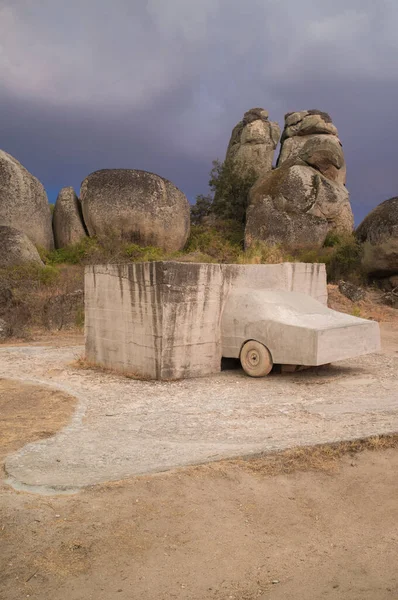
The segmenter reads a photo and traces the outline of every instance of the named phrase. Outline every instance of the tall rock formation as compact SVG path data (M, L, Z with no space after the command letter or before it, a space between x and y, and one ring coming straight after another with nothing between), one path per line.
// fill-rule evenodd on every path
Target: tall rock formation
M26 234L33 244L49 250L54 247L51 219L51 214L46 193L42 184L13 157L0 149L0 225L12 227Z
M87 236L87 234L84 226L80 201L72 187L68 187L62 189L58 195L55 205L53 216L53 228L55 244L56 249L75 244Z
M329 179L345 186L346 181L346 166L341 142L338 137L338 132L331 119L327 113L314 110L289 113L285 116L285 126L281 141L281 151L278 159L277 166L281 166L285 161L299 158L319 171Z
M341 144L337 136L337 130L328 115L320 111L313 110L286 114L285 127L282 137L280 154L277 164L277 168L257 180L250 192L245 234L245 246L249 247L258 240L271 245L280 244L292 249L322 246L328 232L332 230L341 233L352 232L354 223L348 192L345 186L346 174L346 167Z
M80 194L84 221L90 236L106 236L112 233L122 239L145 246L156 246L168 251L177 251L183 248L189 235L190 227L190 206L184 194L169 181L157 175L139 170L115 169L94 172L83 181Z
M356 231L356 235L359 241L364 244L363 251L363 265L364 269L369 275L377 277L393 277L398 275L398 197L394 197L383 202L370 212L358 227Z
M231 159L239 173L243 176L249 172L254 171L258 177L270 171L271 171L274 157L274 153L280 138L281 131L279 125L275 122L269 121L267 111L261 108L253 108L245 113L243 119L234 127L228 147L226 155L226 161Z

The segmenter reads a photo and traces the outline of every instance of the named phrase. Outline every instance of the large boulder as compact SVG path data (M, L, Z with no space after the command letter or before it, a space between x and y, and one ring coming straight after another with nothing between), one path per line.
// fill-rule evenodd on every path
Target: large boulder
M285 162L294 159L299 159L318 170L327 178L344 186L346 182L346 165L341 143L339 139L337 130L328 114L318 110L311 110L292 113L288 113L285 117L285 125L281 141L281 148L277 166L281 166Z
M390 277L398 274L398 196L383 202L370 212L365 218L356 230L356 235L358 239L363 245L363 266L365 271L370 275L377 277Z
M10 267L32 263L43 264L36 248L27 236L23 232L11 227L5 226L0 226L0 268Z
M83 181L80 194L84 221L90 236L99 236L116 235L122 239L146 246L156 246L168 251L177 251L183 248L189 235L190 227L190 206L184 194L169 181L157 175L140 170L116 169L95 171Z
M53 236L51 222L51 214L46 193L42 184L13 157L0 149L0 225L12 227L25 233L34 244L48 250L53 249Z
M87 234L84 226L80 201L72 187L62 188L56 200L53 216L53 227L55 246L57 248L62 248L77 243L88 235Z
M245 247L249 247L257 241L262 241L270 245L281 244L290 249L322 247L328 231L351 232L353 227L353 218L348 193L345 187L328 179L316 170L302 162L297 165L295 160L291 160L259 179L250 191L245 234Z
M250 172L254 172L258 177L270 171L271 171L274 157L274 153L280 138L281 131L279 125L275 122L268 121L268 112L261 108L252 108L244 114L243 120L238 123L233 130L226 154L226 161L231 160L235 166L237 171L243 176Z

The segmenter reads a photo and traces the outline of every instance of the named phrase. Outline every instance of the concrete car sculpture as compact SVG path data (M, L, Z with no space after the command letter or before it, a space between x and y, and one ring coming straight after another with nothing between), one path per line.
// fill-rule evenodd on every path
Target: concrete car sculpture
M241 265L188 263L160 261L148 263L93 265L85 267L85 317L86 357L89 362L124 373L149 379L171 380L208 375L220 372L223 357L240 358L245 372L253 376L262 376L270 372L273 364L283 365L283 370L289 369L288 365L316 366L373 352L379 350L379 329L377 323L338 313L327 308L326 265L299 263Z
M378 351L380 347L379 325L375 322L358 318L332 310L308 295L299 292L264 290L253 290L248 294L246 290L234 290L230 294L223 312L221 324L222 354L224 358L240 358L243 370L250 376L259 377L269 374L274 364L309 366L317 366Z

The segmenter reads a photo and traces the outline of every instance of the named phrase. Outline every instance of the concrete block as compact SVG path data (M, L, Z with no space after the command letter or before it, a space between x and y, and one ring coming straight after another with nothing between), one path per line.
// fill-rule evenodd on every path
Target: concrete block
M98 265L85 267L85 312L86 356L89 361L121 372L152 379L176 379L216 373L220 370L221 356L235 356L240 336L247 335L258 318L257 307L248 308L244 313L240 307L234 318L231 312L234 300L239 294L248 301L258 299L258 294L268 290L301 294L305 298L313 298L326 312L327 292L325 266L318 264L286 263L275 265L232 265L184 263L168 261L119 265ZM304 364L314 356L307 348L315 344L313 330L301 327L301 337L296 332L297 324L286 323L283 332L277 333L286 351L285 363ZM319 356L326 357L328 353L321 349L328 345L327 336L325 332L319 339ZM300 341L301 353L293 360L291 337ZM277 351L273 359L283 360L283 352ZM228 324L231 319L238 322L236 331ZM298 356L302 362L296 363Z

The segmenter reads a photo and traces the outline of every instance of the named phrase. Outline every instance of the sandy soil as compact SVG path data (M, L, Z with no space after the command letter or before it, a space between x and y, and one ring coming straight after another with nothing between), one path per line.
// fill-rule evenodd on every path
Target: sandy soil
M321 450L299 450L273 458L247 461L228 461L88 488L73 496L41 496L15 491L0 482L0 598L6 600L29 598L41 600L277 600L297 598L308 600L394 600L398 598L398 441L398 436L387 443L377 439L363 452L353 452L359 448L345 445L340 452L328 446ZM74 410L75 400L60 392L0 380L0 459L28 442L51 435L65 424ZM360 306L361 315L390 321L382 326L385 354L398 354L398 311L380 309L370 300ZM333 289L330 301L337 310L352 312L354 306ZM54 336L42 337L36 345L54 345ZM71 345L71 339L56 336L59 346Z
M27 597L43 600L128 600L179 599L202 600L307 599L382 600L398 598L398 452L397 448L346 454L340 458L330 447L315 455L302 450L269 464L266 459L224 462L89 488L74 496L40 496L14 491L4 485L0 488L0 598L15 600ZM0 452L2 456L27 442L49 434L63 425L73 409L74 400L63 394L1 380L0 385L1 411ZM382 447L382 441L375 440L374 448ZM29 420L25 410L29 402Z

